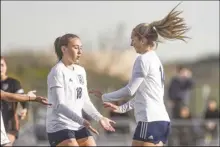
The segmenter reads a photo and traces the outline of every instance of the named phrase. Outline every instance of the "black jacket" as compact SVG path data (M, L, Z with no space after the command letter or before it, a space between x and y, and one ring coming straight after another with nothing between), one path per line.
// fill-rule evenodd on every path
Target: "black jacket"
M180 99L185 99L188 95L189 91L193 88L194 84L193 80L190 78L182 79L178 77L173 77L168 88L168 95L171 100Z

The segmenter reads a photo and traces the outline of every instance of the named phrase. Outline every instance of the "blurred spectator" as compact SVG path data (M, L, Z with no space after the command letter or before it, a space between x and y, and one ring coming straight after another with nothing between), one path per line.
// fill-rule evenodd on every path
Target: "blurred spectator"
M195 134L194 132L193 125L186 125L182 126L178 126L178 133L179 143L180 145L184 145L188 146L189 145L193 145L194 139L194 134ZM180 108L180 113L178 118L179 120L183 120L184 122L184 120L192 122L190 121L192 121L192 117L190 112L189 107L185 106L187 105L182 105ZM185 123L188 124L190 123Z
M208 102L207 108L205 112L204 117L206 119L218 119L220 117L219 114L219 109L217 105L218 105L216 100L214 99L209 99Z
M180 109L180 113L178 119L191 120L192 118L190 111L188 106L184 105L182 105Z
M219 115L219 109L217 105L217 101L213 99L209 99L208 102L206 110L204 114L205 123L204 126L205 135L204 133L205 141L207 144L213 140L213 138L219 137L218 136L218 129L217 127L219 120L218 120L220 116Z
M183 66L178 66L177 69L177 75L173 77L168 88L168 96L170 100L172 108L172 114L173 118L175 118L179 117L180 112L180 108L182 104L189 106L190 97L190 93L193 87L194 83L192 79L192 73L190 70Z

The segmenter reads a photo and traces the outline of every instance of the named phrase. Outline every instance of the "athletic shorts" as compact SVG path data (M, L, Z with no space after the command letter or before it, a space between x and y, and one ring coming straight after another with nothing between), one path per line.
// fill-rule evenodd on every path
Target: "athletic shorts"
M51 146L56 146L63 141L69 139L73 139L73 138L77 140L79 139L86 138L90 136L92 136L88 129L84 127L84 128L81 129L76 131L72 130L66 129L51 133L48 133L48 139Z
M135 131L133 138L133 140L148 142L152 143L157 144L161 141L164 143L162 144L166 144L168 137L170 133L170 122L164 121L155 121L153 122L138 122L138 124Z

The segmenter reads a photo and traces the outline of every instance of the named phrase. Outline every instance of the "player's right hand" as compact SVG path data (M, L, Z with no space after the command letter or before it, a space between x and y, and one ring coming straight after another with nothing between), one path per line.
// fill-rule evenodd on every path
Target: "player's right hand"
M34 102L35 101L44 105L52 105L50 104L49 104L47 98L41 96L37 96L34 98Z
M117 123L116 122L105 117L102 117L99 121L100 125L106 130L108 131L115 132L115 130L113 126L111 125L113 124Z
M96 134L99 135L99 133L96 129L92 127L89 121L85 120L84 119L83 125L91 131Z
M38 96L34 93L36 93L36 90L32 90L27 93L27 94L31 99L44 105L50 105L52 104L49 104L47 98L40 96Z
M108 102L103 102L103 106L106 108L108 108L112 111L116 113L121 113L119 109L119 106L116 105L112 103Z
M103 93L98 90L89 90L89 94L93 94L97 97L101 99L103 94L101 94Z

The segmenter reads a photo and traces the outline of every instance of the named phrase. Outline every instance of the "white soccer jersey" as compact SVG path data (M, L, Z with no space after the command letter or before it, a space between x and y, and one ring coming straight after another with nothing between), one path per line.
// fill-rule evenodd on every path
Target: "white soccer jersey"
M123 97L131 96L135 94L135 97L124 105L120 106L120 110L123 112L124 111L128 111L134 108L136 121L152 122L153 121L170 121L168 114L166 110L163 98L164 94L164 78L163 67L155 51L150 51L138 56L134 64L132 73L132 77L127 86L117 91L110 93L104 94L102 97L103 101L116 101Z
M10 141L6 133L4 125L2 116L2 112L0 110L1 120L1 146L6 144L10 143Z
M47 109L47 119L46 117L47 131L49 133L54 132L65 129L78 130L83 127L83 123L84 119L82 117L82 109L94 119L98 121L102 116L95 108L91 102L88 95L87 86L86 73L83 67L77 65L73 65L68 68L60 61L52 68L48 76L47 82L48 86L48 101L53 105Z

